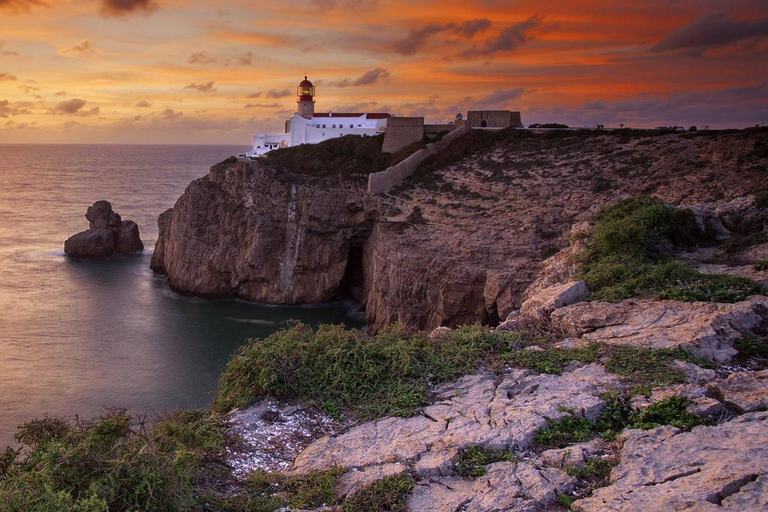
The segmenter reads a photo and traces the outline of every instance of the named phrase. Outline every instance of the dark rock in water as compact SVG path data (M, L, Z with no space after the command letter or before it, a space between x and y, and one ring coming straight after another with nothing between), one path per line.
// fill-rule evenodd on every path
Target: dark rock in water
M113 229L118 229L121 223L121 219L120 215L113 211L111 205L108 201L102 200L96 202L91 206L88 209L85 216L89 221L89 228L92 229L106 228Z
M131 220L122 221L120 215L113 211L111 204L107 201L96 201L87 211L86 217L89 221L89 229L74 235L66 240L64 249L66 254L73 258L92 259L110 256L116 252L125 254L133 252L142 251L144 247L140 238L138 225Z
M118 253L126 253L142 251L144 247L143 243L140 238L138 225L134 222L129 220L121 221L119 229L116 233L116 239L115 248Z
M105 257L111 255L115 252L115 236L111 229L103 228L96 228L87 230L76 234L69 238L65 243L65 253L72 258L91 259Z

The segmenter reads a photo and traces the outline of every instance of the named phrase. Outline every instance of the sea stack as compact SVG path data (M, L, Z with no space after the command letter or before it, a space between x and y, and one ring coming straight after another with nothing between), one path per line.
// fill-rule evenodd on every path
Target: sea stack
M129 220L122 221L120 215L113 211L110 202L101 199L89 207L85 215L89 222L89 229L76 234L66 240L64 250L69 257L80 259L93 259L105 257L118 253L125 254L142 251L144 246L140 238L138 225L134 222Z

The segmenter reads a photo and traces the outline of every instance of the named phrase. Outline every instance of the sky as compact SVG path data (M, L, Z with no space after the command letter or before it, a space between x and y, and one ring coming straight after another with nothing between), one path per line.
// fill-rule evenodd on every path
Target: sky
M395 115L424 116L428 122L445 122L470 109L521 110L524 124L558 122L576 126L627 126L692 125L728 128L768 123L768 0L216 0L0 0L0 143L124 143L249 144L255 131L279 132L296 108L296 86L307 74L317 87L316 111L388 112Z

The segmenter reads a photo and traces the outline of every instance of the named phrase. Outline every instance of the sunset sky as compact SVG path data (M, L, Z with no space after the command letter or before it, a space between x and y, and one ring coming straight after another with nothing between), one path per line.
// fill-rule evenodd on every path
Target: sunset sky
M524 123L562 122L577 126L598 124L646 127L675 124L720 127L744 127L768 121L768 0L359 0L195 0L0 0L0 143L185 143L250 144L253 131L281 131L284 120L295 111L295 87L306 73L317 87L317 110L385 112L425 116L428 121L445 121L469 109L521 109Z

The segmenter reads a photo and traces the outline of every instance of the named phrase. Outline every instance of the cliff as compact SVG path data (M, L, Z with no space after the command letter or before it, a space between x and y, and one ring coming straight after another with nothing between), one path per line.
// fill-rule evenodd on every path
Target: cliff
M672 204L689 206L733 199L757 192L755 184L765 183L768 133L758 131L662 136L639 133L549 132L544 134L509 130L498 132L475 131L453 142L446 150L424 162L407 182L386 194L370 196L364 192L367 173L381 170L387 165L366 155L367 168L354 141L328 142L312 150L332 156L339 172L327 172L315 159L291 159L291 150L281 150L283 162L247 162L227 161L213 167L207 176L192 183L174 206L159 218L160 233L151 268L166 274L172 289L184 293L284 304L315 303L349 296L364 305L372 331L397 321L422 329L476 322L495 324L521 305L523 293L539 272L543 259L565 246L568 228L618 197L642 194L654 195ZM334 151L333 144L343 144L343 154Z

